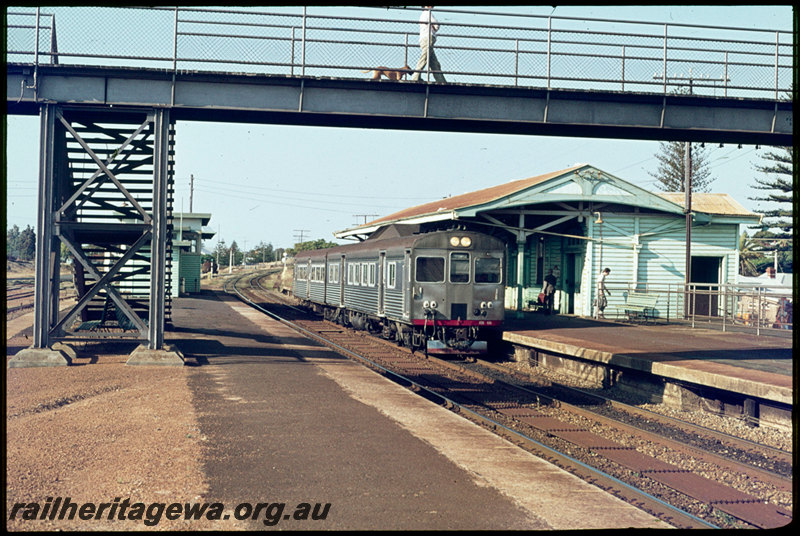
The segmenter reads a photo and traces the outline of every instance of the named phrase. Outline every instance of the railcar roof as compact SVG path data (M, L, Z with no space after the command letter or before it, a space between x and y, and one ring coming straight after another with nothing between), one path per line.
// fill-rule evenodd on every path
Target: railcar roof
M300 251L295 255L295 259L321 258L327 255L353 254L362 251L367 251L384 250L388 252L395 250L402 250L413 247L415 243L434 234L446 233L448 231L436 231L429 233L418 233L402 236L393 236L385 238L371 238L362 242L321 249L310 251ZM474 233L474 231L462 231L462 233Z

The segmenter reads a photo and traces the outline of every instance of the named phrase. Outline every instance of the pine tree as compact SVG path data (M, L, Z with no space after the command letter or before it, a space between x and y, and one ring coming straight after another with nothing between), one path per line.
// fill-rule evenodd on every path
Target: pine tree
M791 273L793 249L791 240L793 233L793 147L776 147L761 157L767 162L761 165L756 165L756 171L767 176L753 179L756 184L751 188L767 192L762 196L748 198L752 200L769 203L769 207L764 208L760 206L755 211L763 215L762 224L759 231L753 234L763 249L778 252L779 271Z
M660 142L660 152L654 156L659 162L657 173L648 173L658 181L661 190L667 192L684 192L685 166L685 142ZM693 192L708 192L715 177L711 177L706 148L698 144L691 144L691 179Z

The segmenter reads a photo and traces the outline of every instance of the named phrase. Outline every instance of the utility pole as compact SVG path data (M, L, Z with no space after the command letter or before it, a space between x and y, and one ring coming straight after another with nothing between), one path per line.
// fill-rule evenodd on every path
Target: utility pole
M190 203L189 201L190 209L190 213L194 212L193 211L193 188L194 178L192 173L190 176Z
M688 318L690 314L690 303L691 263L691 234L692 218L691 207L692 185L692 169L691 146L691 142L684 142L684 171L683 190L685 195L684 206L684 212L686 221L685 254L684 309L684 317ZM688 80L689 86L689 95L693 94L693 80L696 78L701 79L709 77L697 76L693 76L690 68L688 78L682 75L665 78L665 90L666 88L666 79L681 80ZM659 74L654 78L662 78Z
M298 240L298 244L304 242L304 233L308 233L310 231L306 230L293 230L297 233L300 233L298 239L298 235L295 235L295 239Z

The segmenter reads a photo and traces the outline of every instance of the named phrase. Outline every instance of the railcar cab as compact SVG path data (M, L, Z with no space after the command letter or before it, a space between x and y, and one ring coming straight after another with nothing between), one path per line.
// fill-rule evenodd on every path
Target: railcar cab
M411 263L411 323L422 331L429 353L455 353L459 354L484 353L487 348L487 334L492 330L501 330L504 313L503 261L505 254L505 244L498 239L483 234L461 231L451 231L423 236L415 243Z

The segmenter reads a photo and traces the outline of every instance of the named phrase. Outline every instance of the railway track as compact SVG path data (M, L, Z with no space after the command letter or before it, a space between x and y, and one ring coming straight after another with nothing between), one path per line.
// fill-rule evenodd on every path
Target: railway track
M503 367L484 361L443 361L414 354L394 344L314 317L288 303L286 298L264 288L260 283L263 276L236 279L239 294L265 310L280 308L281 319L351 358L361 361L434 400L491 429L540 456L638 506L679 528L773 528L791 523L791 475L791 454L608 400L593 393L551 385L539 385Z
M16 278L7 282L6 303L6 314L12 316L33 308L35 303L35 295L33 278ZM64 300L75 297L74 288L71 281L61 282L61 294L60 299Z

